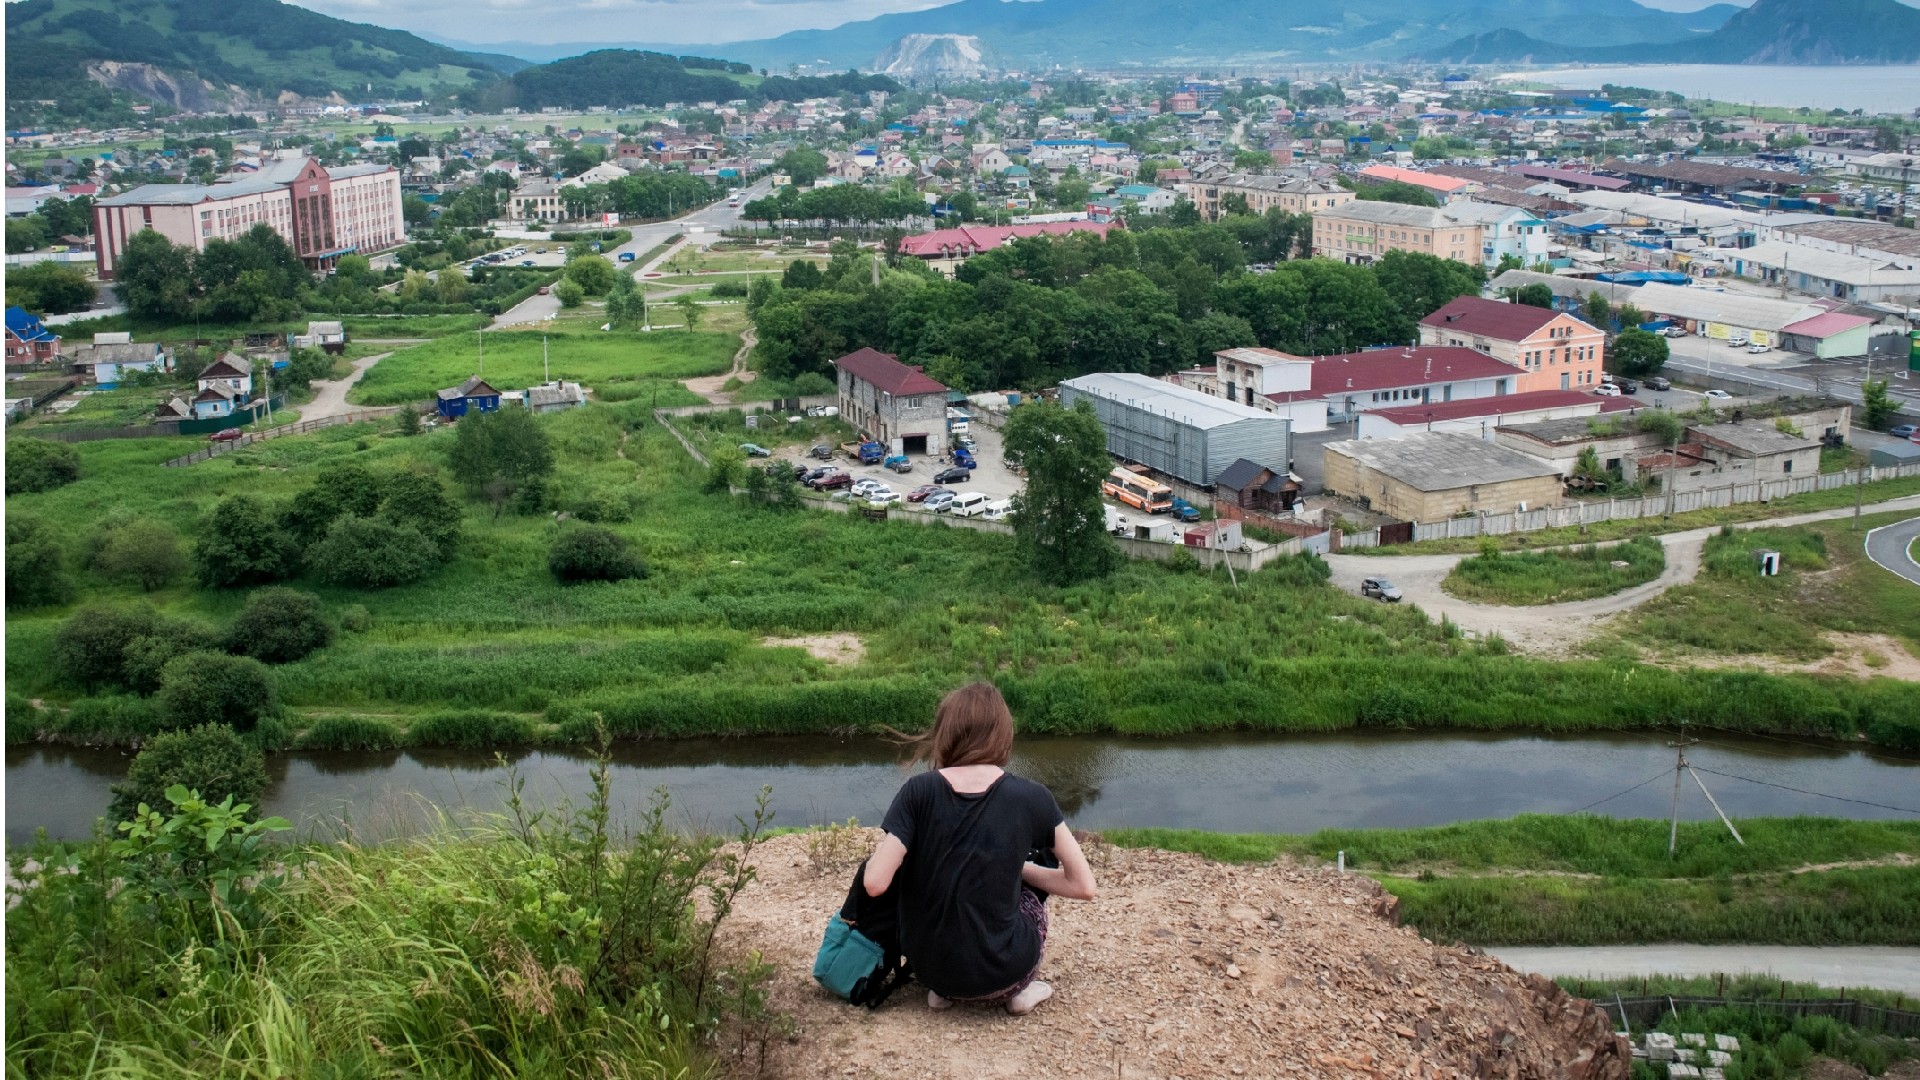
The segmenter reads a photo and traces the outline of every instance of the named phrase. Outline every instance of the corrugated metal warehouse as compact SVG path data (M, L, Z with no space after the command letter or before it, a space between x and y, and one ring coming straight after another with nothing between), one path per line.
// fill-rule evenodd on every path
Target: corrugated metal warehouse
M1289 472L1292 460L1291 423L1283 418L1143 375L1128 373L1096 373L1064 381L1059 392L1062 403L1070 407L1083 398L1089 401L1106 431L1109 452L1127 461L1140 463L1196 486L1211 486L1216 475L1237 459L1246 458L1279 473Z

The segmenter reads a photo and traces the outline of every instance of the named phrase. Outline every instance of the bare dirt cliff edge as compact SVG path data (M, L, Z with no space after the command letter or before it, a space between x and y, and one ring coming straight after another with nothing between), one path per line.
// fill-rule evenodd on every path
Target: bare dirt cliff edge
M1053 901L1050 941L1040 975L1055 987L1054 997L1025 1019L974 1006L931 1013L922 987L912 983L875 1012L831 1000L809 977L824 922L843 900L853 864L879 834L871 829L852 859L823 857L823 844L805 834L773 838L755 856L759 879L743 894L725 933L730 950L757 949L773 967L769 1007L792 1019L791 1035L745 1050L735 1063L737 1076L874 1080L1076 1077L1152 1080L1239 1077L1504 1078L1508 1080L1627 1080L1631 1056L1603 1012L1541 978L1520 975L1493 958L1430 943L1396 922L1396 901L1367 878L1288 862L1229 867L1186 854L1091 846L1102 897L1095 905Z

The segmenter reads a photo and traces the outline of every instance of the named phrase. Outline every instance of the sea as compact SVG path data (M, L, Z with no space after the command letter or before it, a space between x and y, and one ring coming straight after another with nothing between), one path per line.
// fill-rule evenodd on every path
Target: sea
M1920 107L1920 64L1891 66L1668 65L1572 68L1504 73L1499 79L1543 83L1557 87L1595 89L1605 83L1681 93L1691 98L1763 106L1861 110L1869 114L1886 113L1909 114Z

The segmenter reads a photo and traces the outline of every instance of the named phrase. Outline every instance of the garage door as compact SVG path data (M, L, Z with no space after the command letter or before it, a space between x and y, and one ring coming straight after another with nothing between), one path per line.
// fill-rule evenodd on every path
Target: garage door
M925 455L928 451L928 435L921 433L919 434L903 434L902 439L903 452L910 455Z

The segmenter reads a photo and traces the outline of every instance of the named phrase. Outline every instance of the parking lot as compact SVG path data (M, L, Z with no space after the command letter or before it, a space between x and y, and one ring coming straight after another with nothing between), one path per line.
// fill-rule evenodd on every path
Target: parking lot
M1000 431L980 425L976 420L971 426L970 434L978 443L974 454L977 464L968 483L942 485L956 493L979 492L996 501L1008 498L1023 489L1023 480L1006 468ZM897 473L880 465L862 465L837 454L832 464L847 471L856 480L875 479L904 496L920 485L933 483L933 475L948 467L947 463L933 456L910 455L912 469L906 473ZM807 466L819 466L822 462L805 460Z

